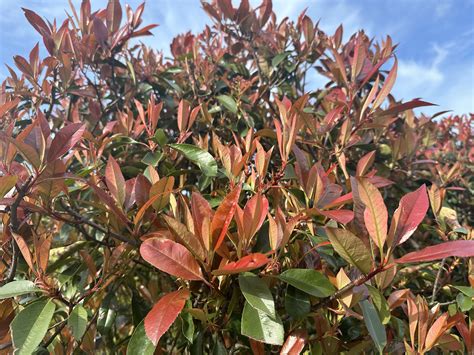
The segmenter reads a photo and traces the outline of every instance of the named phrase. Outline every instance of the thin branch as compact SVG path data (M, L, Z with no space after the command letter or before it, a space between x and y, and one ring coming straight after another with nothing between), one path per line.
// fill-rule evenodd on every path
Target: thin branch
M16 197L10 208L10 228L13 233L18 234L20 225L18 218L18 208L23 199L27 193L33 176L30 176L27 180L19 189ZM12 251L12 255L10 267L8 273L6 277L2 283L4 284L10 282L15 278L17 267L19 255L20 251L18 246L14 237L12 235L11 243Z

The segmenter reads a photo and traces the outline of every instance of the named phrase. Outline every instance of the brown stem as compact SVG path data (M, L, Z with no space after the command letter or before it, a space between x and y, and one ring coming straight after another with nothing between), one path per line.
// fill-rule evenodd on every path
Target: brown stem
M13 233L18 234L20 225L18 218L18 208L21 202L27 193L33 176L30 176L27 180L19 189L16 197L10 208L10 228ZM12 237L11 241L12 253L12 257L10 267L8 273L6 277L2 283L4 284L10 282L15 278L17 267L19 255L19 249L14 237Z
M341 289L315 306L315 310L321 309L326 306L331 302L341 297L351 290L355 287L362 285L374 277L381 272L385 271L390 268L395 266L395 264L390 264L386 266L380 266L375 269L367 274L368 275L363 275L358 278L345 286Z

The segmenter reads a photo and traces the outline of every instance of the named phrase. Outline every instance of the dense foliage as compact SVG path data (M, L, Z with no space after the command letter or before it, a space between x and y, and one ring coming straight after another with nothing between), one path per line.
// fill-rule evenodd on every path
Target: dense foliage
M2 351L66 353L183 353L196 354L297 353L326 354L346 352L421 353L433 351L473 352L474 243L471 227L473 220L473 116L416 116L412 109L431 104L418 99L402 103L390 94L397 75L397 62L390 36L378 44L361 31L344 41L342 26L332 35L324 33L304 12L294 21L277 19L270 0L266 0L255 10L244 0L235 9L230 0L201 3L212 23L201 34L181 34L171 42L171 59L137 41L157 25L142 25L143 4L135 10L110 0L106 9L93 12L89 0L83 0L79 9L71 8L64 23L48 22L25 8L26 18L38 33L48 54L41 59L37 44L27 58L17 55L0 90L0 201L1 233L0 344ZM305 86L316 74L327 78L327 85L310 93Z

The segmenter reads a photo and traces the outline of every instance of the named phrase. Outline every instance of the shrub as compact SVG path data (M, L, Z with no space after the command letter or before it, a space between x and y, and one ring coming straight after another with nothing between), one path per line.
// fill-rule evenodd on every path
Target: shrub
M173 39L170 59L134 40L150 34L155 25L142 25L143 6L122 9L117 0L111 0L105 9L92 12L89 0L84 0L79 10L72 8L63 24L43 20L38 14L24 8L27 19L40 36L49 56L40 58L37 44L27 58L14 56L16 71L8 66L10 75L2 84L0 99L1 132L0 197L2 224L1 348L8 351L67 353L263 353L280 351L285 354L354 352L423 353L436 348L443 351L472 352L474 344L471 314L474 279L472 230L472 135L473 115L438 118L413 114L413 108L432 105L419 99L401 103L390 94L398 71L391 37L377 44L361 30L344 42L342 26L332 35L325 33L303 12L294 23L288 19L277 22L270 0L266 0L254 11L245 0L235 9L229 0L201 4L213 22L199 34L186 33ZM308 92L306 86L314 73L328 78L325 87Z

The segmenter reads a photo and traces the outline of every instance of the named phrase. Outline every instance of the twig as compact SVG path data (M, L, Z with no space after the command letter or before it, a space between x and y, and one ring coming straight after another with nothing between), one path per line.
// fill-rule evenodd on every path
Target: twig
M431 302L434 303L439 289L439 285L441 277L442 271L443 271L446 260L446 258L443 258L441 261L440 266L439 268L434 282L432 295L431 298Z
M18 234L19 230L18 212L18 208L21 202L25 196L30 186L31 180L34 178L31 175L24 184L18 189L18 193L15 200L12 204L10 208L10 228L13 233ZM8 273L6 277L2 283L4 284L10 282L15 278L17 267L19 255L19 248L13 235L11 240L12 252L12 257L10 267Z

